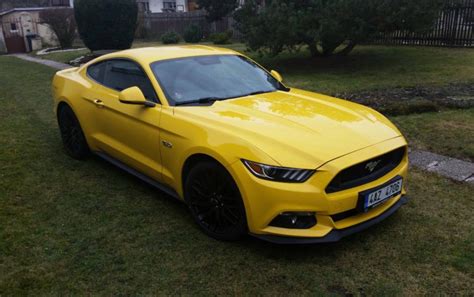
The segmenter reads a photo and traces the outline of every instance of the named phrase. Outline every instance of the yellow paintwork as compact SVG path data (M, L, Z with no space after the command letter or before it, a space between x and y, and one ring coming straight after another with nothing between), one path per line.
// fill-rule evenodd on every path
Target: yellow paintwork
M182 168L186 160L197 153L212 157L226 167L235 180L241 192L246 209L249 231L256 234L273 234L285 236L319 237L325 235L334 228L339 229L349 227L377 216L394 204L400 197L393 198L384 204L366 213L351 217L334 223L328 215L342 212L355 208L359 192L378 186L401 174L406 179L408 163L407 156L397 168L382 178L359 187L327 195L324 190L334 176L343 169L406 145L406 141L396 127L383 116L372 109L347 101L296 89L215 102L212 106L170 106L150 68L150 63L160 60L191 56L205 55L240 54L231 50L202 46L176 46L127 50L103 56L81 67L58 72L54 79L53 88L55 108L62 102L69 104L77 116L92 151L102 151L175 190L183 198ZM133 60L141 65L157 91L161 104L153 108L119 103L119 92L97 84L86 76L86 69L91 63L112 58L125 58ZM271 165L318 170L306 183L281 183L255 178L242 163L241 158ZM311 229L299 230L270 227L269 223L275 216L284 211L313 211L317 213L318 224ZM94 100L100 98L103 102L103 106L94 105ZM162 140L172 144L172 148L162 146Z

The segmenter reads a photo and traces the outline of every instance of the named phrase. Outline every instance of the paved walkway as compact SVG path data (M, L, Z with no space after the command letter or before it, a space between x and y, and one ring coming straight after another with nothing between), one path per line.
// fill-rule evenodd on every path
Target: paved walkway
M410 151L410 164L415 167L431 172L433 172L454 180L462 182L466 182L474 184L474 163L464 161L440 155L425 151L417 150ZM72 66L62 63L54 61L36 58L25 54L14 54L15 57L25 60L41 64L60 70L71 68Z
M474 163L469 162L425 151L419 151L415 150L410 152L409 159L410 157L410 164L415 167L428 171L437 173L438 174L460 182L466 182L474 184Z
M67 64L49 60L37 58L24 54L14 54L10 55L27 61L28 61L37 63L48 66L55 69L60 70L71 68L73 66L71 66Z

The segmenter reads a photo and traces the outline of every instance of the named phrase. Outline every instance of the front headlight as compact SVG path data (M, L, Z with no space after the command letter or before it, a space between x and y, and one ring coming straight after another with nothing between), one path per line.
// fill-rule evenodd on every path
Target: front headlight
M251 173L260 178L270 180L282 182L286 182L301 183L306 181L315 171L315 170L300 169L280 167L272 166L258 163L246 160L241 160L244 164L249 170Z

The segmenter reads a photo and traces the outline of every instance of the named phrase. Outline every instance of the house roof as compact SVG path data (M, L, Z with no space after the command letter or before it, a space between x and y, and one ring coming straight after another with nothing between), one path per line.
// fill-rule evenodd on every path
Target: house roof
M21 12L36 11L52 9L56 9L60 7L28 7L26 8L15 8L2 11L0 11L0 17L15 12Z

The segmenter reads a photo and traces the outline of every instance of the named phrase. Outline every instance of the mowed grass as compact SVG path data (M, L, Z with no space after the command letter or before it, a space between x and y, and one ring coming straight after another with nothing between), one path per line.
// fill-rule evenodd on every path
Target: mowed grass
M428 113L406 116L393 117L393 119L408 139L411 147L426 150L474 162L474 109L472 109L444 111L436 113Z
M261 57L255 53L247 52L245 44L239 43L225 45L217 45L245 53L269 69L277 70L282 74L286 83L290 86L323 93L332 93L414 86L440 86L452 83L474 83L474 51L470 49L459 49L424 47L370 46L365 45L357 46L350 55L343 57L310 58L306 49L296 53L285 53L273 58ZM80 52L50 54L42 58L67 62L78 56L85 54L88 51ZM161 42L154 42L137 40L132 47L162 46ZM215 46L210 43L202 43L206 45Z
M282 73L288 85L322 93L350 92L364 90L417 86L437 86L455 83L474 83L474 51L470 49L457 49L422 47L372 46L357 46L352 53L344 57L337 56L325 58L308 59L306 51L296 55L286 54L272 59L262 59L262 63L271 69L275 69Z
M184 205L93 156L82 162L70 159L63 152L50 97L50 80L55 72L49 68L9 57L0 57L0 149L0 295L143 295L147 294L174 295L353 295L385 296L410 295L470 295L474 290L474 233L473 229L474 187L455 183L439 177L413 170L410 175L408 188L411 201L396 214L373 228L345 239L337 244L304 246L277 246L250 238L234 243L218 242L202 234L194 224Z

